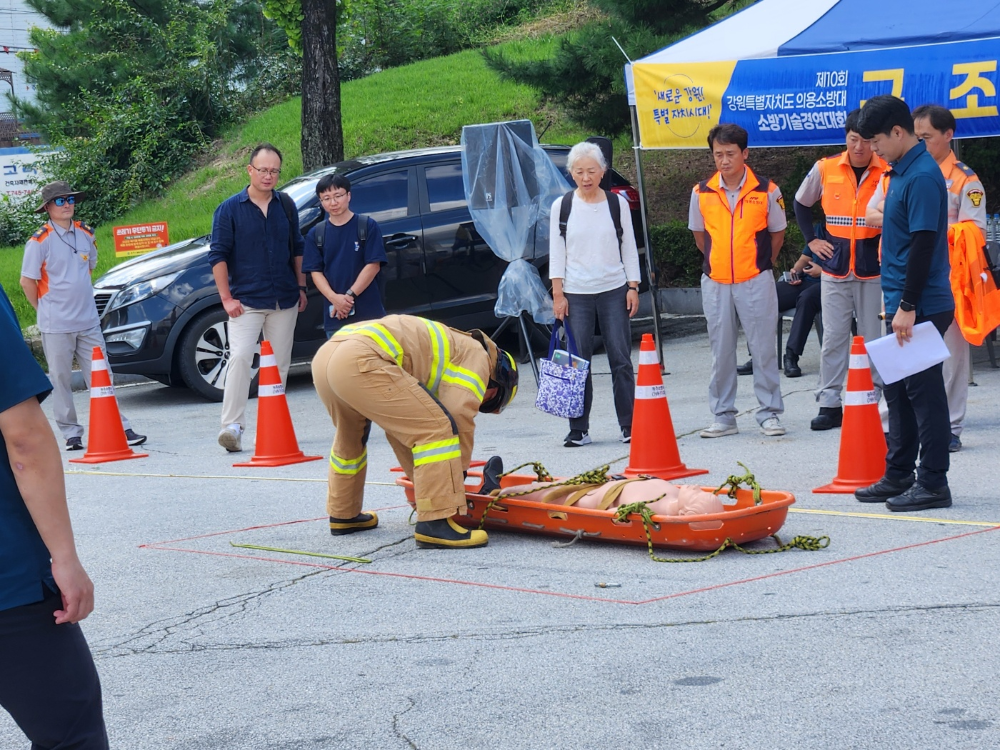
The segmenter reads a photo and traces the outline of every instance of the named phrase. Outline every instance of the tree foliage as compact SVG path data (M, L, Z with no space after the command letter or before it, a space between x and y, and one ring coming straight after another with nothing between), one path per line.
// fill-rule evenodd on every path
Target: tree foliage
M44 132L50 144L62 150L45 165L51 177L66 179L90 196L85 212L90 220L100 222L113 218L144 197L158 192L173 178L187 169L193 156L249 105L262 104L260 92L251 92L253 79L261 73L260 57L284 42L274 27L262 29L262 16L249 0L218 0L209 4L187 0L27 0L57 28L33 30L31 40L36 52L22 53L26 74L37 86L37 102L15 103L24 121Z
M485 50L484 55L489 65L505 77L534 86L546 96L565 107L573 119L601 134L614 136L626 130L630 124L623 70L626 61L614 40L618 40L630 58L635 60L686 36L738 6L750 4L745 0L590 0L606 14L604 19L590 23L561 39L555 54L546 60L516 60L496 49Z

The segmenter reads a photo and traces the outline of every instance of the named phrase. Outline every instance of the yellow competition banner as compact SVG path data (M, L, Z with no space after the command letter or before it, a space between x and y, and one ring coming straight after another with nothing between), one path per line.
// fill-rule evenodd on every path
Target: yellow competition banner
M723 62L652 64L635 63L632 67L641 142L642 148L707 148L707 135L710 129L719 123L722 110L722 101L737 63L733 60Z

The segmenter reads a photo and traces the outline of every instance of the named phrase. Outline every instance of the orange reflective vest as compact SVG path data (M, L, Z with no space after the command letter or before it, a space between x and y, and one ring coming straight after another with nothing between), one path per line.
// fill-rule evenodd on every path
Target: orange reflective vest
M704 221L706 235L703 270L708 277L719 283L741 283L749 280L772 267L771 237L768 227L769 196L778 187L768 179L760 179L747 167L745 182L741 190L734 210L730 209L729 201L718 172L711 178L698 184L699 207Z
M888 168L885 162L874 153L859 185L846 151L839 155L822 159L817 163L823 186L821 203L826 219L827 240L834 246L834 255L822 264L824 272L834 277L843 278L853 272L857 278L872 278L880 276L879 249L881 228L866 226L865 212L883 174Z
M955 317L965 339L971 344L979 347L988 334L1000 325L1000 295L986 261L984 235L973 221L963 221L950 226L948 234L951 268L950 280L956 305Z

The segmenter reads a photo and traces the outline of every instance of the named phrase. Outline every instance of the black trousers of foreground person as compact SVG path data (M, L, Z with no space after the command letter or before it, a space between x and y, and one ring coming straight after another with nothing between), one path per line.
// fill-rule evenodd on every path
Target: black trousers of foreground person
M90 651L79 624L55 624L53 612L63 608L59 593L50 593L42 602L0 611L0 706L7 710L31 742L31 750L107 750L109 746L103 715L101 685Z
M948 403L942 374L943 364L938 364L894 383L885 385L883 392L887 403L889 424L886 478L898 483L908 478L917 467L917 481L926 488L936 490L947 486L947 473L950 464L949 447L951 433ZM929 320L943 336L954 318L954 310L925 317L917 316L916 325ZM890 317L886 321L887 334L892 332L892 321ZM920 465L915 466L919 453Z

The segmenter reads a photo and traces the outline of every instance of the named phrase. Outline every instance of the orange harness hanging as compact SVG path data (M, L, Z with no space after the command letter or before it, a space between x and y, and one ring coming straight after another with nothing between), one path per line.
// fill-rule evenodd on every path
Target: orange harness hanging
M1000 295L986 260L984 247L985 241L982 232L973 221L963 221L950 226L948 234L951 268L950 280L956 305L955 317L964 337L970 344L980 346L988 334L1000 325Z

